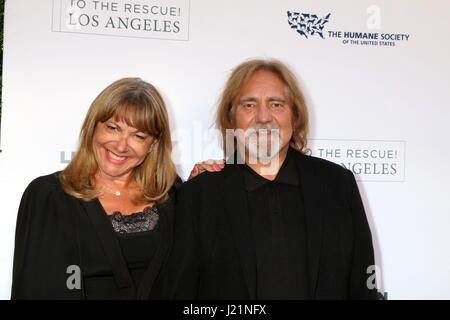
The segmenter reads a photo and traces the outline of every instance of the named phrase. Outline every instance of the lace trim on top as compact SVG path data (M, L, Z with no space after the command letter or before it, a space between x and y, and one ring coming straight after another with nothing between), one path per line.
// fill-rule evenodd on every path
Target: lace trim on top
M116 211L112 214L108 216L111 221L114 231L121 234L125 234L132 233L149 231L154 229L157 225L159 218L158 210L155 206L151 207L149 206L144 208L142 212L134 213L130 215L122 215L121 211Z

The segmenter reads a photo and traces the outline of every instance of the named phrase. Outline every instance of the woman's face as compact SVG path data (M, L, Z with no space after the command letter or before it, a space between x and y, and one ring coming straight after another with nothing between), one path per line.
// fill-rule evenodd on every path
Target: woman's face
M133 173L134 169L140 165L146 157L153 143L154 138L148 134L140 131L134 127L128 126L125 122L119 121L113 118L111 118L106 121L97 123L94 133L93 142L93 147L94 153L98 166L99 173L109 178L128 178Z

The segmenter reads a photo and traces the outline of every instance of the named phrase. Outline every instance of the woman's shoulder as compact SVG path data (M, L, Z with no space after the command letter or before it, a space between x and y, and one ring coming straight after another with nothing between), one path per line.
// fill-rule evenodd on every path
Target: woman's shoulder
M183 181L179 175L178 176L177 174L176 179L172 187L172 189L176 189L175 190L179 188L183 183Z
M171 187L168 192L169 199L172 199L176 197L177 191L181 186L183 184L183 180L181 179L179 175L177 175L174 182L173 183Z
M40 176L36 178L31 181L26 189L26 191L30 191L34 192L43 193L56 190L62 189L61 184L59 180L59 175L60 171L58 171L51 174Z
M59 173L62 171L58 171L47 175L41 176L38 177L33 180L32 180L30 184L45 185L58 185L59 183Z
M177 176L174 182L169 190L167 194L167 198L162 202L159 202L158 205L160 207L169 208L173 208L173 206L176 201L177 194L178 190L183 183L182 179L177 175Z
M20 232L28 232L22 227L31 228L34 230L42 230L42 228L53 228L55 225L54 221L63 221L60 217L66 216L67 208L67 199L63 194L63 190L58 177L58 172L47 175L38 177L31 181L23 193L19 206L17 222L17 227Z

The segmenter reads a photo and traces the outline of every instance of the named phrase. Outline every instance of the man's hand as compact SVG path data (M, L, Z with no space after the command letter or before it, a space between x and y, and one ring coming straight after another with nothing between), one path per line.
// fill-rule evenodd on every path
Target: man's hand
M189 180L205 171L212 172L216 172L220 171L224 168L225 164L225 160L216 160L210 159L200 163L196 163L194 166L193 170L192 170L188 179Z

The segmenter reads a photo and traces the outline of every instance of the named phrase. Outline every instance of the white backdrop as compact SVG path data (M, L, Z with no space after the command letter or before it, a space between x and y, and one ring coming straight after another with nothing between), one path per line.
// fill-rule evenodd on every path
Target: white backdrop
M185 179L195 160L221 157L212 123L217 100L229 71L245 59L257 57L273 57L286 62L294 69L307 96L312 116L311 148L313 154L335 161L353 170L356 174L372 230L376 249L376 261L381 269L381 289L391 299L450 299L450 204L448 200L450 116L450 2L443 0L343 0L273 1L265 0L227 1L205 0L134 0L74 1L73 8L69 8L71 0L6 0L0 167L0 298L8 299L10 294L15 222L20 198L25 187L35 177L62 169L75 149L81 123L91 102L100 91L113 81L126 76L138 76L154 84L160 89L168 104L175 146L174 155L181 176ZM288 20L287 11L294 12L291 16L292 28Z

